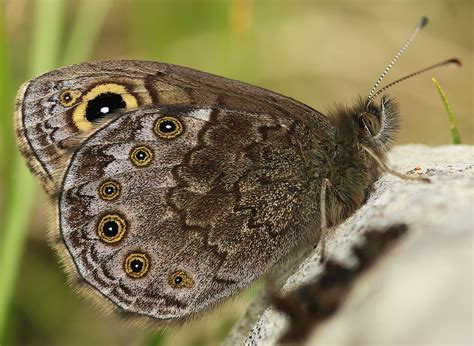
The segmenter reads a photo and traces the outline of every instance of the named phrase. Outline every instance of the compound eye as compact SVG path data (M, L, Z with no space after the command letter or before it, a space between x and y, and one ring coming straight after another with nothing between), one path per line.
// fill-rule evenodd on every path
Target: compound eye
M365 124L370 132L372 136L376 136L380 131L381 127L381 124L379 119L376 114L369 113L365 112L367 113L362 114L360 119L362 120L362 127L364 123Z

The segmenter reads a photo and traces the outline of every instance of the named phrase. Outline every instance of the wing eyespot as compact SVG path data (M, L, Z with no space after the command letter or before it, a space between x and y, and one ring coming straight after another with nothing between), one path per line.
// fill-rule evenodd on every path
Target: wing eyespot
M130 159L132 163L133 164L138 167L143 167L147 166L152 162L154 155L152 149L149 147L144 145L140 145L140 146L135 147L131 150L130 155Z
M182 133L184 129L183 125L180 120L174 117L170 116L165 116L156 120L154 127L154 131L157 136L161 138L167 139L171 139L177 137Z
M105 180L99 187L98 190L99 195L101 199L107 201L111 201L119 197L121 192L121 184L114 180Z
M185 271L181 270L177 270L170 275L168 282L171 287L180 289L181 288L191 288L194 286L194 282L192 279Z
M124 236L126 232L127 224L124 218L117 214L106 214L99 222L97 228L97 233L99 238L104 242L108 244L113 244L119 242Z
M63 107L68 107L72 106L77 103L78 100L82 94L81 91L77 90L71 90L67 89L63 91L62 91L59 97L60 102Z
M133 278L140 278L144 276L149 270L150 265L150 261L147 255L143 253L137 252L136 253L132 253L127 256L124 263L124 269L127 274L128 275Z
M93 122L102 118L120 109L126 109L135 108L138 106L138 102L135 96L130 93L124 85L114 83L98 84L91 89L82 97L82 101L75 109L72 115L73 121L76 127L82 131L91 131Z

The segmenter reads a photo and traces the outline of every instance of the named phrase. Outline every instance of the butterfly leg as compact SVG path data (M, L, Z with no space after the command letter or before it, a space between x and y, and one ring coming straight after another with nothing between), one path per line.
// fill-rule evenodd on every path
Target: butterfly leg
M430 179L423 177L416 176L400 173L390 167L384 162L380 159L374 151L362 144L359 144L363 150L365 150L375 161L379 166L382 171L395 176L401 179L406 180L411 180L424 182L429 183L431 182Z
M331 185L329 179L325 178L322 183L321 187L320 198L320 213L321 217L320 228L321 236L320 234L321 253L320 262L324 262L326 258L326 251L325 246L327 231L327 226L326 203L326 195L327 187Z
M380 122L382 125L385 124L387 118L386 113L387 115L386 104L389 100L387 96L383 96L381 99L380 104L381 109L380 116Z

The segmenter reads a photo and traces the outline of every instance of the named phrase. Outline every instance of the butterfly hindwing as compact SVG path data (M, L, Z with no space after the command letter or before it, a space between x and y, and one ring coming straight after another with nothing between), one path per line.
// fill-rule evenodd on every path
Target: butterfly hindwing
M308 129L315 125L286 117L213 108L169 107L129 110L111 120L87 137L74 152L64 174L58 203L60 235L75 264L80 276L123 310L154 317L162 320L177 319L199 312L251 282L283 257L272 249L276 247L286 248L283 256L304 240L317 236L313 231L318 219L316 207L307 208L307 203L318 196L318 179L307 179L308 165L315 160L323 160L311 151L324 141ZM301 229L299 236L289 235L292 229Z

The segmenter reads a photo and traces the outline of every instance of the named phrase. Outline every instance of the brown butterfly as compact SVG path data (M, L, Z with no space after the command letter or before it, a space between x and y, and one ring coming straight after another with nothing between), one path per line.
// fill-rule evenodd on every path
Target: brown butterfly
M18 92L16 112L16 133L20 149L34 175L38 177L57 208L57 230L52 241L61 255L73 280L96 293L118 310L163 321L182 320L215 305L247 285L296 252L306 243L316 244L325 228L340 223L364 203L374 182L386 168L386 156L398 127L398 112L394 100L384 95L376 105L375 98L397 81L376 91L384 76L428 20L423 17L412 35L381 76L365 100L360 99L352 106L325 115L291 98L251 85L183 67L163 63L140 61L97 61L65 67L41 75L24 84ZM438 66L459 62L453 59L400 79L404 79Z

